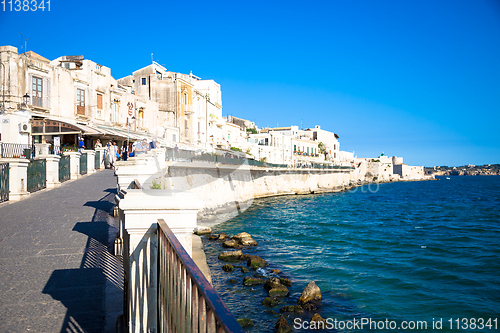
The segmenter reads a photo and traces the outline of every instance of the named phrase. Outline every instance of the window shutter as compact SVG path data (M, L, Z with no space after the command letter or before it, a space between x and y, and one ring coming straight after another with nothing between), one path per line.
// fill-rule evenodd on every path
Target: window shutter
M101 94L97 94L97 108L101 110L103 109L103 105L102 96Z

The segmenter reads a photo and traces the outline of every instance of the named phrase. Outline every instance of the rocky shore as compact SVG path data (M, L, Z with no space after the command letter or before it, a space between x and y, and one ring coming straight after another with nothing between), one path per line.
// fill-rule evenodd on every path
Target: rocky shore
M263 290L264 295L260 301L249 305L255 307L261 307L263 311L274 311L277 321L268 325L274 325L275 331L280 333L293 332L291 324L295 319L306 320L320 329L325 321L319 314L322 298L321 291L314 281L310 281L302 290L298 299L289 297L293 294L297 295L300 290L298 286L294 286L286 273L273 267L273 263L266 260L256 255L250 254L258 245L251 235L245 232L230 236L225 233L209 234L209 229L205 228L203 232L208 241L218 248L219 253L217 257L223 272L231 276L230 281L235 286L242 285L247 288ZM251 327L258 318L241 317L236 319L244 329Z

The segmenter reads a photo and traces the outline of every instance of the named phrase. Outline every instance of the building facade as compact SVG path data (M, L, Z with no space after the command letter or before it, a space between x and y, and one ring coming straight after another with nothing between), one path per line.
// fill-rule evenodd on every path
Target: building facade
M121 143L130 138L134 140L146 136L152 136L157 134L150 130L156 126L158 108L157 103L142 99L126 87L119 85L111 75L111 69L79 56L63 56L51 61L31 51L23 54L17 53L17 48L10 46L1 46L0 56L2 75L2 113L1 142L34 144L47 143L59 145L59 148L73 149L77 146L79 137L83 137L87 148L93 147L98 137L102 141L114 139Z

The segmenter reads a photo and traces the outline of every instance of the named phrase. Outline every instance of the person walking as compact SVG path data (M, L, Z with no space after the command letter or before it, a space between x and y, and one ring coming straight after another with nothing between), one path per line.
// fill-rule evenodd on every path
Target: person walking
M116 141L113 141L109 147L108 150L108 154L109 158L110 168L114 169L114 164L117 160L118 148L116 144Z
M142 154L146 153L149 149L149 144L148 146L147 140L145 137L142 141L137 143L136 146L135 150L135 154Z
M124 142L121 148L121 153L122 159L123 161L127 161L128 159L128 151L127 142Z

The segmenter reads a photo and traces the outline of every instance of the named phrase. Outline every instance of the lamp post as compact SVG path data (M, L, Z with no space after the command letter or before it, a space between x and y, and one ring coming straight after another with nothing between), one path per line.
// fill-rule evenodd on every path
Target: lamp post
M30 100L30 96L27 92L23 97L22 95L23 103L22 101L21 106L26 112L28 109L28 105ZM31 157L29 158L33 158L34 156L35 148L34 143L32 139L31 133L28 133L28 148L31 140Z

